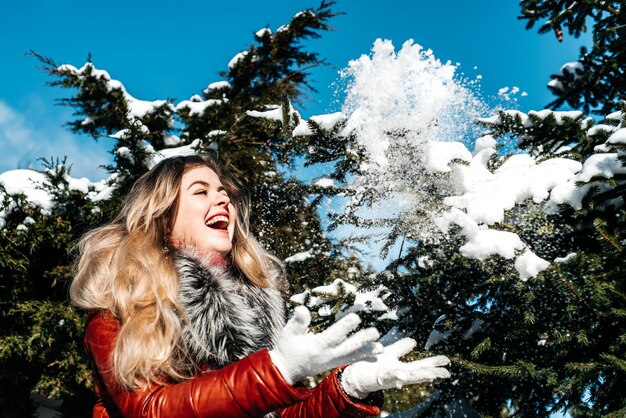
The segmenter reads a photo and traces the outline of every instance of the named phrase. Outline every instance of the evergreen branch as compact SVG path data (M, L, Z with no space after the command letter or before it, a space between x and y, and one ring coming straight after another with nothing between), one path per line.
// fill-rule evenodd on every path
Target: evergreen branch
M562 275L558 266L554 265L554 269L560 279L566 286L576 297L576 298L591 310L593 310L589 304L585 301L581 295L572 284L567 281Z
M598 220L594 221L594 225L597 231L601 234L603 238L611 244L617 251L621 253L622 249L620 245L613 240L600 225L600 223Z
M284 149L288 147L287 146L283 144L276 143L272 144L268 144L267 142L255 141L249 140L242 138L231 138L228 142L249 145L255 145L266 146L269 148L273 147L282 148Z
M619 368L622 372L626 372L626 361L617 357L617 356L611 354L605 353L599 354L602 359L606 361L611 368Z
M460 366L478 373L482 373L494 375L510 377L514 377L519 376L521 371L519 367L513 366L490 366L473 362L468 361L463 359L459 357L451 357L451 361L458 363Z
M12 245L15 250L23 259L28 260L29 260L29 256L28 258L20 249L19 245L12 240L9 236L7 236L4 230L0 230L0 232L5 239Z
M476 359L483 353L487 350L491 348L491 339L490 337L486 337L485 339L478 344L470 354L472 358Z
M564 366L568 369L573 370L591 370L595 369L599 367L599 363L568 363Z

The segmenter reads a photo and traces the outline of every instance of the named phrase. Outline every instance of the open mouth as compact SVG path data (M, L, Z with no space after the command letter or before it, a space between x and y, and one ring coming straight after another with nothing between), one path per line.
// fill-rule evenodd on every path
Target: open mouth
M224 230L226 230L229 224L229 218L226 216L222 215L218 215L211 218L206 222L206 226L213 229Z

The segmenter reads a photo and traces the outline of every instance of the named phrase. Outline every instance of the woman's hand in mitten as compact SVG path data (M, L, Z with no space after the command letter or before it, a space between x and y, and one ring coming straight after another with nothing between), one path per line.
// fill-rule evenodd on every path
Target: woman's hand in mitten
M359 331L348 338L348 334L356 329L361 321L357 314L348 314L324 331L316 334L308 331L311 318L308 309L303 306L299 306L294 309L294 314L282 330L274 347L270 352L271 359L289 384L294 384L308 376L313 376L330 369L349 363L367 359L374 360L376 355L382 352L383 348L381 344L376 342L380 335L374 327Z
M399 360L400 357L411 352L416 345L416 341L410 338L404 338L384 348L384 353L377 355L375 362L362 361L348 366L343 372L341 378L341 386L347 394L355 398L364 399L369 393L379 390L393 388L399 388L405 385L432 381L438 378L450 378L450 371L440 366L447 366L450 362L448 358L440 355L406 363Z

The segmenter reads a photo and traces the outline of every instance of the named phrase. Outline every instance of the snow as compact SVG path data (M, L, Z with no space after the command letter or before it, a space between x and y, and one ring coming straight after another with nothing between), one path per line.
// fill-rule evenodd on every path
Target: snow
M553 116L558 124L562 124L566 119L577 120L578 118L578 123L584 128L592 124L592 118L582 119L583 113L580 111L554 111L550 109L543 109L539 111L530 110L527 114L517 110L506 110L500 111L509 116L514 117L519 116L523 125L529 128L533 127L535 123L530 117L536 118L542 123L548 116ZM503 123L499 113L488 117L477 118L477 121L489 125L499 125Z
M273 109L265 111L246 111L246 114L251 117L262 118L278 121L282 121L283 115L282 108L279 106Z
M526 251L515 260L515 267L519 274L521 279L524 281L528 280L530 278L534 277L542 271L548 268L550 264L549 262L539 257L534 253L526 248Z
M582 199L584 198L590 187L589 185L576 186L575 181L569 181L571 182L564 183L557 186L551 191L550 202L554 205L566 204L570 205L574 209L579 211L582 207Z
M318 115L311 117L311 121L312 120L319 125L322 129L329 130L333 129L337 124L348 119L342 112L336 112L329 114Z
M307 298L309 298L309 302L308 302L307 306L311 307L315 307L320 306L329 301L325 298L311 295L311 290L307 290L299 294L296 294L290 297L290 301L294 302L296 304L304 305Z
M399 320L398 314L396 309L392 309L377 318L378 321L386 320L390 320L395 321Z
M340 287L342 287L346 293L357 294L357 288L353 285L340 279L335 279L330 285L319 286L312 289L310 292L324 295L339 296L340 292Z
M47 191L41 189L41 186L48 184L46 176L42 173L27 169L17 169L4 172L0 175L0 183L5 187L7 194L11 195L24 194L29 202L39 207L45 212L49 212L52 207L52 198Z
M612 178L616 174L622 174L626 173L626 168L620 162L616 153L608 153L604 154L596 154L589 157L584 163L582 171L578 176L578 181L589 182L594 177L598 176L608 178Z
M261 38L265 35L271 35L272 33L272 31L268 28L262 28L255 33L255 35L257 38Z
M528 111L528 117L533 116L541 120L543 120L549 116L553 116L556 120L557 124L561 125L565 119L571 119L573 120L581 118L583 116L583 112L579 111L554 111L550 109L544 109L540 111ZM529 117L528 126L532 126L533 124Z
M623 116L622 112L620 111L616 111L606 116L606 120L609 121L611 121L620 122Z
M483 166L486 162L484 157L480 163L471 164L468 168L460 168L456 170L465 189L465 194L458 196L452 196L445 199L446 204L465 210L469 216L477 222L489 225L503 221L505 211L529 198L538 203L549 197L549 191L559 184L573 178L582 166L575 161L562 158L555 158L537 164L532 157L526 154L518 154L511 157L499 168L492 174ZM475 160L485 155L480 153L474 156Z
M464 256L480 260L496 255L509 259L514 259L514 265L522 281L534 277L549 266L549 262L538 257L532 250L533 243L524 243L518 235L512 232L496 230L490 227L503 221L506 211L530 198L535 204L544 202L548 213L558 211L558 205L566 203L577 209L581 208L583 198L589 189L588 185L577 186L578 182L589 182L593 177L600 176L610 178L617 173L626 173L626 168L622 166L615 153L594 154L582 164L568 158L553 158L538 163L535 158L527 154L519 154L509 157L497 170L490 172L486 167L487 162L495 150L488 145L494 145L492 138L481 137L475 148L481 150L472 157L468 165L452 165L452 170L458 185L460 193L445 198L444 202L451 207L436 220L437 226L444 232L448 231L452 223L458 225L467 240L459 249ZM549 112L543 112L541 116L546 117ZM569 115L576 118L577 114Z
M460 253L469 258L483 260L493 255L499 255L507 259L515 258L515 251L521 249L524 245L517 234L510 232L491 229L482 230L478 229L475 233L466 235L468 239L467 243L459 247Z
M149 114L154 112L159 108L165 107L167 111L172 112L174 111L172 104L165 100L147 101L137 99L128 93L123 85L120 81L112 79L107 71L97 69L93 64L88 62L79 69L71 65L65 64L58 67L58 71L72 73L80 79L84 80L88 77L93 77L104 82L108 91L119 90L121 91L128 108L128 118L130 122L139 123ZM83 124L91 123L88 119L84 119ZM169 123L174 123L170 119Z
M559 81L556 79L551 79L547 84L547 86L552 88L556 90L562 91L563 89L563 84Z
M602 124L599 124L594 126L587 131L587 136L590 137L597 135L603 132L608 132L610 133L616 131L618 128L614 126Z
M447 165L454 159L458 159L470 162L472 158L471 154L464 145L458 142L443 142L429 141L426 146L426 168L433 172L448 172L452 170Z
M378 39L374 44L371 55L363 55L359 59L350 61L348 68L341 73L349 85L346 100L341 112L349 117L341 135L356 134L358 143L364 147L370 156L374 168L383 168L389 163L386 151L393 142L404 140L415 145L428 140L453 140L462 137L464 126L457 123L458 112L466 112L465 116L470 120L478 114L470 115L474 108L473 103L474 97L455 78L456 67L448 63L443 63L435 58L431 50L425 50L419 45L410 40L404 43L397 53L391 41ZM396 137L392 134L400 129L409 134L404 137Z
M146 166L150 169L164 159L176 156L180 156L193 155L197 153L196 150L201 144L201 140L198 138L189 144L184 146L180 146L175 148L166 148L159 151L154 151L151 146L147 145L153 151L147 156Z
M225 81L220 81L214 82L209 84L206 89L203 90L203 93L206 95L210 94L213 90L227 89L231 86L229 82L224 80Z
M211 138L213 137L226 135L229 132L222 130L212 130L206 135Z
M507 101L515 100L515 96L520 92L520 88L516 86L511 87L513 88L506 87L500 88L498 91L497 95L503 99Z
M189 116L202 116L206 110L211 107L216 106L223 103L223 100L214 99L200 100L195 100L192 96L192 99L183 101L176 105L175 110L179 111L183 109L189 109Z
M566 263L577 255L577 253L573 252L572 253L568 253L566 256L562 257L558 257L554 259L554 262L557 263Z
M18 169L4 172L0 174L0 182L5 188L7 195L13 195L24 194L29 202L40 209L42 213L49 214L54 206L53 198L49 192L43 188L50 185L44 173L28 169ZM66 175L65 179L68 183L69 190L76 190L86 194L89 199L96 202L108 197L112 191L112 187L108 185L112 178L96 182L92 182L85 178L74 178ZM0 229L4 228L6 213L0 211ZM33 219L28 217L23 221L23 225L28 225L34 223ZM12 207L7 210L11 211Z
M375 290L371 291L359 292L356 295L354 306L355 309L363 310L386 311L390 310L388 307L383 301L384 296L380 295L388 290L384 286L380 286Z
M292 19L295 19L301 16L305 15L309 15L313 17L316 15L310 10L305 10L303 11L297 12L293 17Z
M621 128L615 132L610 136L606 142L609 144L626 144L626 128Z
M340 112L334 112L336 113L317 115L313 116L309 119L311 120L319 125L321 129L328 130L332 130L337 124L347 120L347 116ZM306 136L313 135L313 131L305 120L301 119L298 124L292 132L292 136ZM282 113L281 118L282 120Z
M314 134L313 130L310 128L306 120L301 119L296 127L292 132L293 137L294 136L309 136Z
M371 312L377 312L382 314L376 319L381 320L398 320L398 315L396 309L391 309L383 302L390 294L388 289L381 285L376 289L364 291L357 289L354 285L341 279L336 279L330 284L316 287L310 290L306 290L302 293L293 295L290 299L293 303L304 305L307 300L306 306L310 308L317 308L317 311L320 316L329 316L333 314L335 302L334 298L339 297L341 293L339 289L343 289L344 294L354 295L354 302L349 306L343 304L340 310L335 315L335 321L350 313Z
M176 135L168 135L164 137L164 145L170 147L176 146L180 144L181 142L181 138Z
M290 256L283 260L284 263L286 263L301 262L313 257L312 250L307 250L309 251L300 252Z
M556 75L559 76L563 76L568 75L573 76L573 80L579 78L584 70L584 65L580 62L577 61L573 62L568 62L563 65L560 69ZM549 81L547 85L557 90L564 90L564 85L556 78L554 78Z
M228 66L229 70L234 68L237 64L249 54L249 51L245 50L247 51L242 51L238 53L229 61Z
M568 62L564 64L563 65L559 70L559 74L563 75L564 74L569 73L576 76L581 76L577 73L585 71L584 70L584 66L581 62L577 61L573 61L575 62Z
M313 185L324 188L332 187L336 187L333 179L329 178L319 178L313 182Z
M507 211L529 199L538 204L544 202L546 213L557 213L559 204L568 204L578 211L582 206L582 200L591 187L585 184L597 177L612 178L617 174L626 174L626 169L619 160L617 153L600 153L591 155L583 164L567 158L554 158L539 162L529 154L517 154L510 157L496 170L491 173L486 167L488 158L493 152L494 141L482 136L474 149L481 150L474 155L468 165L452 165L452 170L461 192L444 199L451 208L437 219L437 224L442 231L447 231L453 223L458 225L467 240L460 248L460 252L466 257L482 260L496 254L508 259L515 259L514 264L521 280L528 280L547 268L551 264L531 251L533 243L524 243L516 233L491 229L492 225L502 222ZM540 118L544 118L551 114L556 114L557 121L562 121L564 117L580 118L581 112L555 112L544 110L533 114ZM616 143L622 143L622 129L614 133Z
M495 151L496 144L496 140L490 135L484 135L476 140L472 154L474 156L480 152L486 149L493 148Z

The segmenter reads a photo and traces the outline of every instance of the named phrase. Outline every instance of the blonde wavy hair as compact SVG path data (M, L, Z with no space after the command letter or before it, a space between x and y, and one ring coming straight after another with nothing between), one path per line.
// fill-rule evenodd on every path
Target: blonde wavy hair
M119 322L121 326L111 360L114 374L119 384L126 389L142 388L151 383L185 380L194 374L180 336L185 319L178 302L178 278L172 255L174 250L168 236L176 215L182 176L191 168L206 166L216 172L238 213L231 254L232 262L246 278L261 287L269 286L277 272L283 271L280 262L266 251L249 232L249 202L241 196L238 182L207 156L194 155L168 158L162 161L136 181L115 219L110 223L89 232L82 237L78 245L79 256L70 290L71 301L79 308L109 310Z

